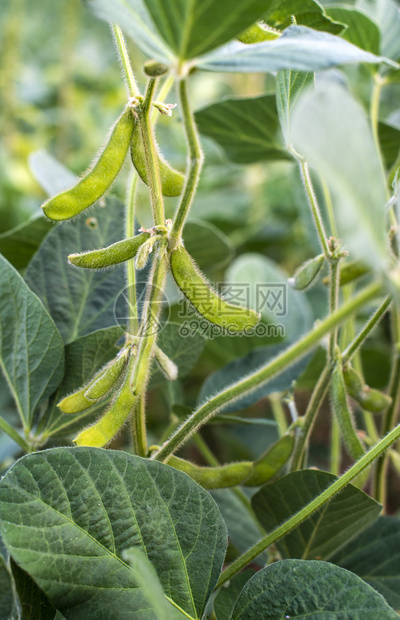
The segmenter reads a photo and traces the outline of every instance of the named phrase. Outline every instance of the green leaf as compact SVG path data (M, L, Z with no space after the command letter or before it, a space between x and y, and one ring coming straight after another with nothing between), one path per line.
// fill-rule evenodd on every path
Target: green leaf
M230 620L236 601L243 587L246 583L255 573L251 568L236 575L223 587L218 590L214 602L214 609L217 619L218 620Z
M277 543L284 558L327 559L361 531L376 520L382 506L358 488L349 485L321 509ZM337 478L330 473L314 470L302 470L290 473L276 481L263 486L252 498L252 506L259 520L268 533L296 513L328 487Z
M291 26L285 30L281 37L275 40L249 45L238 42L232 42L198 59L196 66L203 70L222 72L263 72L261 73L290 69L306 72L314 71L352 63L371 63L390 62L389 60L362 50L341 38L324 32L320 32L303 26Z
M18 566L12 558L10 562L16 590L20 601L21 611L21 615L20 620L53 620L57 611L47 598L40 588L35 583L28 573Z
M292 137L295 149L307 159L329 186L334 203L334 211L340 238L344 246L351 254L351 258L363 260L375 269L385 269L387 257L386 237L384 221L385 217L386 193L384 176L373 138L369 120L363 108L344 87L336 83L323 82L314 91L306 93L295 108L292 117ZM347 143L351 135L351 149Z
M197 331L184 337L180 332L181 325L177 323L168 322L160 333L157 343L161 349L178 367L179 372L177 377L181 378L188 374L197 361L205 345L205 338ZM154 374L154 377L161 377L161 371L157 369Z
M53 225L41 215L39 216L34 216L27 221L20 224L9 231L0 235L0 252L16 269L20 270L25 268L47 234Z
M262 160L275 160L290 159L278 138L279 123L274 94L260 97L241 99L227 99L204 108L196 113L195 117L198 128L201 133L210 137L222 147L227 157L236 163L250 163Z
M103 366L113 359L118 352L116 345L123 332L120 327L111 327L100 330L79 338L65 347L65 372L61 383L56 393L49 403L48 409L42 418L39 427L44 437L62 433L71 433L74 428L82 426L82 420L99 408L97 404L77 415L68 415L63 413L55 406L63 397L77 390L83 385ZM99 406L104 407L104 401Z
M5 544L17 563L28 572L49 598L66 617L75 620L115 618L157 619L155 615L147 613L146 594L136 577L135 571L123 561L123 552L132 547L142 550L156 570L165 594L192 618L200 618L220 572L225 553L226 531L217 507L209 494L184 474L166 465L117 451L88 448L56 448L26 456L15 464L0 482L0 504L1 534Z
M280 29L284 29L291 25L293 16L297 24L307 26L316 30L321 30L335 34L339 33L345 28L344 24L336 22L343 21L334 17L332 18L323 6L314 0L275 0L269 1L270 6L263 17L269 25Z
M0 364L16 403L24 428L30 429L35 408L55 390L62 378L64 367L64 349L61 337L51 318L36 295L28 287L20 275L4 258L0 255L0 288L2 293L0 299Z
M6 620L11 617L12 612L13 608L13 597L12 590L11 577L7 567L6 561L2 555L0 555L0 618Z
M43 149L34 152L30 155L28 160L30 169L33 175L37 181L49 196L57 194L74 185L78 182L78 177L74 174L60 162L49 153ZM54 226L54 223L49 223ZM41 218L45 221L43 216Z
M232 259L234 250L232 243L229 238L214 225L203 221L192 219L186 223L184 230L184 242L187 250L202 270L208 271L220 268L224 266Z
M355 575L326 562L294 560L283 560L275 563L257 573L246 584L234 608L232 620L275 620L305 618L316 620L339 618L344 620L395 620L398 616L377 592Z
M116 297L125 286L124 265L118 266L112 269L97 271L78 269L68 264L67 255L73 252L82 252L110 245L124 237L124 205L115 199L109 198L105 207L97 206L92 210L90 218L82 217L70 222L59 224L49 233L41 247L28 266L25 279L32 290L40 297L59 329L65 342L70 342L83 335L99 329L115 325L113 308ZM93 217L97 226L93 228L88 221Z
M281 352L287 348L287 344L281 345L259 347L254 349L250 353L227 364L220 369L209 375L203 384L198 399L198 403L202 403L211 397L247 375L253 372L274 358ZM248 394L237 399L233 403L222 409L223 412L233 412L241 410L251 406L272 393L277 392L283 392L289 388L306 367L309 361L309 357L307 356L280 373L264 385L259 387Z
M287 285L288 275L274 261L260 254L248 253L240 256L231 263L225 274L226 286L236 287L246 293L247 297L245 304L261 313L264 319L271 325L279 326L285 339L289 341L294 341L311 328L313 319L312 310L307 298L301 291L297 291Z
M380 41L381 37L379 28L375 22L362 12L353 8L340 6L338 7L329 7L325 10L329 16L338 21L343 22L349 27L342 33L342 37L351 43L371 53L379 55L380 51Z
M211 494L217 503L222 516L226 524L230 541L237 549L241 553L246 551L262 538L264 533L251 508L249 501L247 506L233 489L219 489L211 491ZM264 552L254 561L260 565L265 564L268 558L267 553Z
M138 584L142 589L144 598L146 599L148 606L146 612L150 611L154 613L154 617L158 620L169 620L172 618L187 618L187 615L182 613L172 606L165 596L160 581L154 568L142 551L136 548L132 547L123 552L123 559L134 570L136 579Z
M400 610L400 522L397 518L382 516L373 525L364 531L336 554L329 560L358 575L380 593L393 608Z
M293 107L301 94L308 88L314 85L315 79L314 73L307 73L289 70L285 70L278 72L276 84L276 103L282 131L287 145L290 145L290 118Z
M381 33L381 53L396 60L400 58L400 40L399 36L400 20L400 9L397 3L391 0L358 0L357 8L367 13L379 26Z
M400 128L384 122L379 122L378 126L379 140L382 154L386 168L390 169L397 161L400 166L399 155L400 157ZM0 246L1 248L1 241Z

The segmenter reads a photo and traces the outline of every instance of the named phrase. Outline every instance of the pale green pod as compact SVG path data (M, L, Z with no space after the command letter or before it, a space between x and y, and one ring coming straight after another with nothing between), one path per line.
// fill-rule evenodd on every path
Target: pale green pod
M146 231L133 237L119 241L107 247L97 250L81 253L70 254L68 257L69 262L74 265L82 268L91 269L97 269L106 268L126 261L136 256L138 251L142 245L150 236Z
M240 332L253 327L258 323L260 315L253 310L228 303L214 291L211 285L202 274L194 261L182 245L172 252L170 257L172 274L178 286L189 301L198 312L207 320L225 329L231 330L235 332Z
M175 197L180 195L183 191L185 179L184 175L172 167L162 156L157 148L157 160L159 169L162 193L165 196ZM146 161L143 143L139 129L133 133L131 144L131 156L132 162L135 168L143 182L148 186L148 177L146 167Z
M155 359L159 366L162 371L167 378L172 381L176 380L178 376L178 368L174 362L156 345L155 346L154 353Z
M112 440L115 435L119 432L129 416L133 414L137 400L133 394L129 386L129 371L127 371L124 382L119 392L113 402L110 408L97 422L80 432L73 441L79 446L103 447Z
M247 44L261 43L259 42L274 40L280 37L281 33L278 31L266 25L256 22L248 28L237 37L240 42Z
M188 474L193 480L206 489L229 488L241 484L252 472L253 462L240 462L232 463L215 467L199 466L175 456L171 456L166 463L172 467Z
M88 390L96 381L102 377L109 364L99 370L90 381L73 393L63 398L57 405L57 406L63 413L70 414L78 413L92 406L99 399L90 399L85 395Z
M371 388L365 384L360 374L355 370L351 366L347 365L343 372L343 376L348 394L364 409L373 413L379 413L385 410L392 402L392 398L381 391Z
M66 220L77 215L100 199L109 188L118 174L124 161L130 145L136 121L129 106L126 106L123 112L113 127L107 143L94 164L80 181L73 187L51 198L42 205L45 215L52 220Z
M347 399L341 364L337 364L333 372L331 388L331 397L332 407L338 421L341 433L347 450L350 456L356 460L360 458L364 455L365 451L364 447L357 433L354 423L353 417Z
M86 398L90 400L98 400L108 393L116 383L125 367L127 359L130 351L126 349L114 359L107 367L104 373L93 383L89 386L85 393Z
M242 483L246 486L260 486L277 474L288 461L293 451L294 445L294 433L291 431L284 435L276 442L260 457L253 463L252 472L248 478Z
M315 283L318 275L324 263L325 258L323 254L321 254L303 263L299 268L298 268L293 277L289 279L289 282L294 289L299 290L305 290Z

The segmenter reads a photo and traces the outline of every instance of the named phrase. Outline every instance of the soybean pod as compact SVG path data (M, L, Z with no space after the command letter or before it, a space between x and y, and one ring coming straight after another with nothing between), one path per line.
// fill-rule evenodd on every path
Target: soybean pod
M133 414L138 399L133 395L129 385L130 375L129 368L134 358L132 356L121 388L108 411L94 424L83 430L73 441L79 446L103 447L112 440L122 427L129 416Z
M92 382L88 389L86 390L85 395L89 400L98 400L107 394L117 382L126 364L129 353L129 349L127 348L119 354L108 366L105 371L96 381Z
M112 129L107 144L94 164L78 183L73 187L51 198L41 206L45 214L49 219L60 221L71 218L77 215L100 199L114 181L122 166L129 148L136 122L131 109L128 104Z
M196 482L206 489L229 488L242 483L252 472L253 465L252 462L239 462L213 467L199 466L180 458L172 456L168 459L167 464L172 467L186 473Z
M174 197L179 196L183 190L185 179L183 174L172 167L162 156L157 148L156 158L159 170L162 194L165 196ZM139 128L134 131L131 143L131 156L132 162L142 181L147 185L149 184L144 147Z
M142 245L150 236L146 231L131 238L119 241L107 247L97 250L81 253L70 254L68 257L69 262L74 265L82 268L91 269L101 269L124 262L136 256L138 251Z
M357 433L352 414L347 399L345 386L341 364L337 363L332 376L331 395L332 407L338 421L343 439L347 450L350 456L356 460L360 458L364 455L365 451L364 447Z
M211 285L203 275L196 264L182 244L175 250L171 252L170 262L171 266L171 271L178 286L188 300L199 313L207 320L226 329L236 332L240 332L253 327L258 323L260 315L254 310L231 304L227 302L219 295L214 290Z

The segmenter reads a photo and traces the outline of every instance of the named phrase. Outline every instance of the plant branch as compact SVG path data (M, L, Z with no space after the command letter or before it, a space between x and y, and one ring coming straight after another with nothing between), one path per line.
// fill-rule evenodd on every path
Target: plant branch
M175 216L170 234L170 249L175 249L179 244L186 218L192 204L203 164L204 158L198 133L193 114L189 103L186 79L182 79L179 86L180 102L184 127L188 144L189 154L188 168L185 185L182 197Z
M21 436L7 421L0 417L0 429L7 433L11 439L12 439L28 454L31 450L31 449L28 443Z
M285 536L323 506L327 502L343 489L380 456L395 442L400 438L400 425L383 438L358 461L344 474L333 483L324 491L302 509L268 535L263 538L222 572L217 584L216 588L218 588L240 571L262 552L270 546Z
M128 302L129 314L127 335L126 336L128 341L131 336L137 335L138 323L137 313L136 290L136 277L134 261L129 259L126 263L126 267L128 291ZM138 177L133 170L129 186L125 219L125 234L126 238L132 238L135 234L135 201Z
M308 163L303 159L297 158L299 162L300 170L311 209L314 221L316 226L319 239L325 258L329 262L331 258L331 251L329 247L320 210L313 187L310 175Z
M118 25L113 25L112 30L119 55L122 67L128 88L129 93L130 97L137 97L140 93L138 86L133 73L125 41L121 30Z
M160 451L151 457L157 460L165 461L195 432L219 411L225 405L232 402L238 397L248 393L267 381L303 356L334 328L383 291L380 283L373 283L340 307L337 312L327 317L309 333L263 367L229 387L212 398L191 415L163 446Z
M393 299L388 295L372 315L363 328L356 337L343 352L342 359L343 364L347 364L369 336L371 332L379 322L390 307L392 300Z

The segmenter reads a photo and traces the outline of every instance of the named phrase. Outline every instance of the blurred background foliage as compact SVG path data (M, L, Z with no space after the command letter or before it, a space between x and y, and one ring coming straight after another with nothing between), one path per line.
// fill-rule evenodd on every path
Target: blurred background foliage
M110 32L106 24L95 17L80 0L2 0L0 15L0 233L5 233L40 212L40 204L47 197L30 170L29 159L32 153L44 149L77 175L88 167L127 98ZM200 265L215 282L222 282L228 262L243 254L256 253L275 262L286 276L291 275L300 264L320 251L296 165L290 161L267 162L240 166L228 161L220 148L207 138L202 137L206 161L191 218L216 226L225 239L226 256L214 263L206 258L218 245L217 236L205 240L204 263ZM182 380L169 384L160 376L154 377L148 405L150 428L156 441L167 428L170 409L179 418L195 405L200 394L206 394L205 383L209 376L237 358L243 358L242 374L249 370L247 355L254 349L277 342L240 338L217 338L207 342L197 362ZM254 458L277 438L277 424L224 425L215 423L203 431L207 441L222 461L240 458ZM227 96L251 97L274 91L274 77L270 75L226 75L203 72L192 75L191 96L196 109ZM368 342L363 353L366 379L370 386L381 388L387 385L389 370L388 324L384 320ZM177 167L184 171L186 151L177 108L172 119L159 118L157 135L163 154ZM324 352L321 347L308 363L298 383L296 397L298 412L303 414L308 396L321 368ZM351 82L352 89L368 109L372 82L368 67L351 67L336 72L339 78ZM308 330L313 320L326 314L326 286L321 282L309 292L301 294L308 309ZM271 402L278 420L280 403L277 399L262 398L235 414L252 419L273 419ZM318 466L327 467L329 427L322 414L315 433L314 460ZM396 110L400 86L394 84L385 89L381 115L400 128ZM147 190L141 183L138 200L138 219L143 226L151 222ZM143 55L128 39L133 67L141 88L144 84ZM14 411L3 379L0 388L0 401L5 418L12 420ZM130 162L127 163L112 190L122 201L125 197ZM300 315L296 303L289 310L289 319L296 330ZM8 440L0 447L1 461L8 462L10 446ZM166 199L167 217L173 213L175 200ZM196 458L198 448L192 444L187 449ZM125 445L128 436L118 438L116 445ZM173 103L178 99L172 90L167 100ZM283 417L289 423L289 410L286 406ZM321 187L315 189L322 198Z

